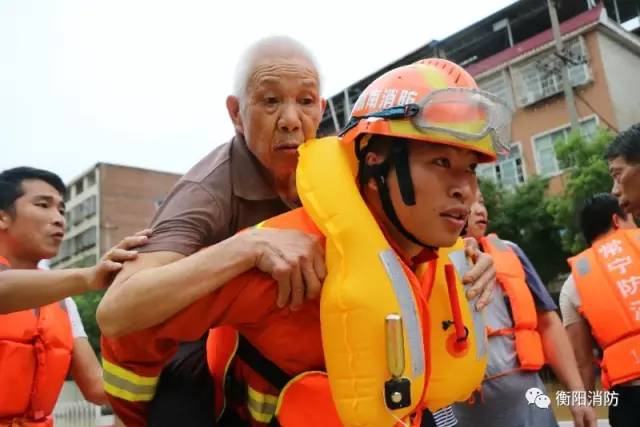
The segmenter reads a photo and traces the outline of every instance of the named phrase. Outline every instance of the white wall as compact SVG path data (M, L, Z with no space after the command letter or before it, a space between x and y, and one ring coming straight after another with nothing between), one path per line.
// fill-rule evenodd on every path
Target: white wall
M598 42L607 83L612 101L616 118L618 123L619 130L623 130L635 123L640 122L640 56L604 33L598 32Z

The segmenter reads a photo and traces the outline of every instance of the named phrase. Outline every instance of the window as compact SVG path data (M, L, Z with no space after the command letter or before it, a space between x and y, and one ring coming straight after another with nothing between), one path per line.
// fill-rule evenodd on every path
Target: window
M530 105L538 101L562 92L563 88L561 77L562 60L555 55L555 51L550 51L535 57L523 65L515 69L515 74L519 83L518 94L518 101L521 107ZM565 45L567 56L573 62L569 69L569 77L573 87L587 83L590 77L584 42L582 38L576 38Z
M73 224L76 225L80 224L84 219L85 218L84 211L84 202L81 202L72 209L72 212Z
M82 193L84 189L83 181L81 178L75 185L75 194L76 196Z
M94 195L83 201L85 218L88 218L96 214L96 209L97 211L96 205L97 197Z
M86 219L96 214L97 208L97 197L94 195L92 195L75 206L71 211L71 217L73 220L73 224L77 225Z
M543 176L549 176L557 173L571 165L563 164L557 159L555 152L555 144L559 141L565 141L568 137L571 130L570 126L566 126L562 128L533 138L533 145L536 161L538 173ZM582 134L585 138L590 139L595 133L597 129L597 120L595 116L581 121L580 125Z
M96 178L96 172L97 171L93 170L87 175L87 187L92 187L94 184L95 186Z
M513 101L510 88L509 86L509 82L506 76L502 71L496 75L488 79L483 80L478 83L479 87L484 90L491 93L501 99L505 101L508 105L513 106Z
M97 239L97 227L93 226L74 237L75 243L76 254L77 253L95 246Z
M489 179L503 187L508 188L512 188L525 182L525 176L522 157L521 146L517 143L512 143L509 149L509 153L505 156L500 155L497 161L491 164L486 165L482 165L478 167L477 175L482 178Z

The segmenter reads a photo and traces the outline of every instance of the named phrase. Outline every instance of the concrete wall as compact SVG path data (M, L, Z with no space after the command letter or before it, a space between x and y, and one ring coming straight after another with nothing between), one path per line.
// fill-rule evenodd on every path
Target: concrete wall
M605 33L599 32L597 36L597 40L605 73L604 73L614 105L614 113L619 130L623 130L635 123L640 122L640 56Z
M163 200L180 177L180 175L106 164L100 164L100 237L99 242L101 254L117 243L124 237L147 227L156 211L156 204Z

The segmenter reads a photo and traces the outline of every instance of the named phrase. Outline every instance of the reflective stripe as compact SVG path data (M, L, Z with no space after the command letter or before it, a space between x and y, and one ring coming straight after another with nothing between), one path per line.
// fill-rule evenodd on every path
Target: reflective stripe
M390 249L386 249L378 254L392 283L395 294L399 304L403 323L410 349L410 358L411 362L412 376L417 376L423 374L425 370L424 351L423 337L421 330L415 301L414 300L411 286L394 252Z
M266 222L266 221L267 220L263 221L255 225L254 228L260 229L263 228Z
M262 393L248 386L248 396L247 407L252 417L257 421L263 423L269 423L275 414L278 400L278 397L273 395Z
M590 267L588 259L585 257L580 257L576 262L576 266L577 272L579 276L583 276L589 273L590 271Z
M133 372L113 364L105 359L103 359L103 374L104 388L107 393L127 401L150 401L154 395L159 376L153 377L147 377L138 375Z

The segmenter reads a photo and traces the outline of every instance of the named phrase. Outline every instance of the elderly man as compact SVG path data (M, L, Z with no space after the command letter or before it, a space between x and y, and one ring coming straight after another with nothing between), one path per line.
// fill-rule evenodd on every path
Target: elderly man
M631 213L636 219L640 219L640 123L632 126L627 130L620 133L607 148L605 156L608 162L610 174L614 182L612 190L612 194L618 198L620 205L627 213Z
M105 336L118 336L158 324L235 277L255 267L272 276L278 283L277 304L281 307L289 304L292 310L298 310L304 299L317 298L325 273L323 250L319 238L294 230L250 229L234 236L237 231L247 228L298 205L294 179L298 156L296 148L306 140L314 137L326 103L320 96L320 81L315 61L305 47L290 38L270 37L255 43L241 58L236 76L235 93L227 98L227 108L237 134L230 142L219 146L187 173L174 189L153 221L153 236L136 261L126 264L98 308L98 320ZM151 425L211 425L213 415L212 398L201 390L211 388L211 379L194 371L206 372L203 344L189 350L184 347L178 355L178 364L189 365L189 359L197 366L187 377L199 377L204 383L199 385L188 379L164 374L150 412ZM479 257L475 267L465 279L467 283L476 282L469 290L471 298L489 287L492 268L489 257ZM154 414L176 407L178 414L165 415L156 423ZM157 403L165 393L173 396L164 404ZM193 408L196 401L201 403L200 409ZM197 419L204 412L208 417Z

